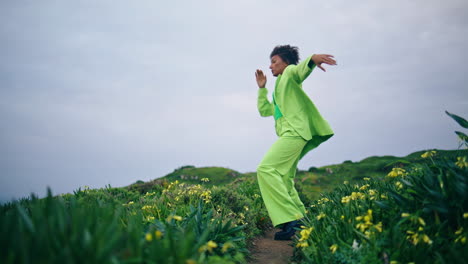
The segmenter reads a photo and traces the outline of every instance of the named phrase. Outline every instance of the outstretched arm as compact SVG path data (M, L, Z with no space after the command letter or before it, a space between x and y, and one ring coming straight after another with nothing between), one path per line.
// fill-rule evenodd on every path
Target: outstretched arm
M309 67L312 67L311 63L313 62L315 65L325 72L326 72L325 68L322 67L321 64L326 63L324 64L333 65L337 65L335 60L333 59L334 57L333 55L325 54L314 54L309 62Z
M322 65L323 63L331 65L336 65L336 61L334 60L332 55L324 54L313 54L315 55L309 56L298 64L296 65L286 67L285 73L287 71L298 83L302 83L310 74L316 66L325 71Z

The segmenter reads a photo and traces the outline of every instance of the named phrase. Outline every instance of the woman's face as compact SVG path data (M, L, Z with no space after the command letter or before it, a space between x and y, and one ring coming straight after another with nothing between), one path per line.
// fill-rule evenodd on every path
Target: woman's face
M274 77L278 76L278 75L283 73L284 69L288 66L288 64L282 60L280 56L276 55L275 55L271 57L271 64L269 68L270 68Z

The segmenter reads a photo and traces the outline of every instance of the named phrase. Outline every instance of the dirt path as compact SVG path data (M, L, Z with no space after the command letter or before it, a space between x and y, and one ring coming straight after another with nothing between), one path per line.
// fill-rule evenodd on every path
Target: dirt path
M274 234L279 230L272 229L267 231L263 237L257 238L254 242L254 247L251 249L252 253L252 258L249 262L249 264L285 264L289 263L293 253L292 241L274 241Z

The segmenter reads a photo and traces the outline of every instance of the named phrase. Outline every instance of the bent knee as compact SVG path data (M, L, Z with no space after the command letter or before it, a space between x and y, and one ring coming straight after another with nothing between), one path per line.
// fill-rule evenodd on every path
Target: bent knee
M270 170L275 169L271 166L265 165L263 164L261 164L257 166L257 171L256 169L257 173L272 171Z
M257 167L257 177L263 177L268 176L275 173L275 168L272 166L261 164Z

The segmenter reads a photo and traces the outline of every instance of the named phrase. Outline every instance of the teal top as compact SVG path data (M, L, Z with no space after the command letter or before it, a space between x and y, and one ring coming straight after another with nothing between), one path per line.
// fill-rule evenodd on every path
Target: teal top
M274 93L273 92L273 96L274 112L274 119L277 120L281 117L283 116L278 106L275 101Z

